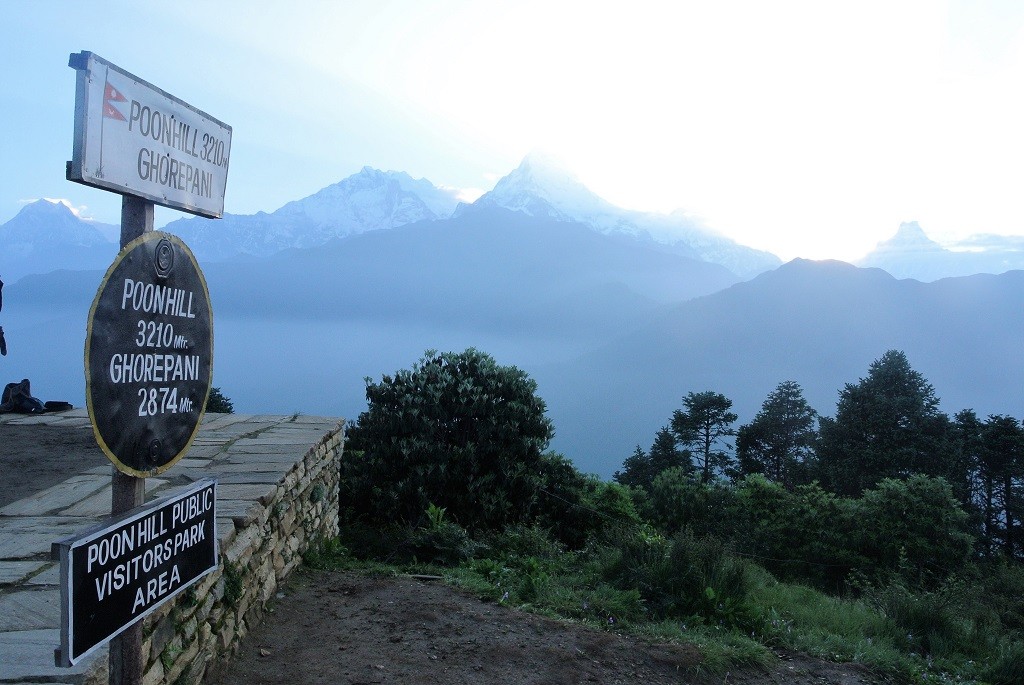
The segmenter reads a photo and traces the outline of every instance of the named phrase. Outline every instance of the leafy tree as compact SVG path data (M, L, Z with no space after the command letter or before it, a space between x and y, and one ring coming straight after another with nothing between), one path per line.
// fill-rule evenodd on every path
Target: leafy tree
M805 480L803 472L805 465L813 455L813 450L816 437L816 412L804 399L801 387L794 381L786 381L779 384L764 402L760 411L750 423L739 428L736 445L740 474L762 473L771 480L789 487Z
M731 411L732 401L721 394L710 391L697 393L690 392L683 399L684 410L677 410L672 414L671 427L679 444L688 450L697 463L703 483L708 483L716 472L724 471L730 463L730 455L721 448L730 449L725 439L736 434L731 425L739 418Z
M982 524L982 498L980 472L982 465L982 435L983 425L973 409L965 409L956 414L950 426L949 440L950 458L950 467L948 478L956 496L965 510L971 515L976 526L980 531Z
M445 509L450 517L468 529L494 528L529 519L535 512L540 487L542 455L554 433L542 399L536 395L536 383L516 367L498 365L491 356L473 349L460 353L427 351L411 370L402 370L375 383L367 379L368 408L349 431L347 456L342 465L342 502L347 502L352 514L382 523L401 522L416 525L431 504Z
M932 387L919 372L912 369L904 353L891 349L870 365L868 375L856 384L847 384L841 393L834 419L823 418L820 423L819 462L821 480L837 493L856 496L887 478L906 478L915 473L943 476L950 470L948 446L945 441L949 419L938 410L939 401Z

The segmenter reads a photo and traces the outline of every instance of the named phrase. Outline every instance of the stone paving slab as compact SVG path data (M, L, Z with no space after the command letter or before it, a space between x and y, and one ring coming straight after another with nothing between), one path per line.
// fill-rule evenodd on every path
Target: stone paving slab
M251 464L268 463L280 465L284 463L294 463L297 459L295 454L279 448L275 451L269 452L237 451L229 448L225 461L229 464Z
M60 594L57 588L51 589L29 589L0 595L0 632L19 631L60 627Z
M217 493L219 500L224 501L240 500L249 502L258 501L262 503L272 497L276 489L275 485L265 484L244 484L242 485L218 485Z
M48 569L32 577L26 584L33 586L59 586L60 582L60 565L56 563Z
M183 457L182 462L186 459L202 459L207 460L219 454L223 447L223 443L217 443L206 445L196 445L194 441L188 452L188 457Z
M79 501L73 505L59 512L61 516L85 516L104 517L110 514L112 498L112 487L110 483L110 475L106 476L106 485L94 494L87 498ZM146 486L148 491L150 484L147 480Z
M259 444L237 442L228 448L227 453L232 455L236 454L251 455L278 455L284 458L294 459L295 448L302 443L290 444L283 444L279 443L271 444L267 443Z
M45 566L45 562L37 561L0 561L0 585L9 584L23 580L30 575L40 570Z
M250 437L239 438L238 444L309 444L317 438L319 431L313 431L304 426L300 428L296 427L280 426L271 432L266 432Z
M51 543L75 535L78 531L87 528L100 520L81 517L8 517L0 518L0 560L30 560L37 557L49 561Z
M281 473L281 465L279 461L268 461L257 463L240 457L237 462L229 459L219 463L210 470L221 476L226 477L236 474Z
M219 487L230 485L257 484L270 484L275 485L279 483L283 480L284 476L280 474L278 470L269 471L241 472L229 474L228 473L217 475Z
M107 648L101 648L93 658L84 660L70 668L59 668L54 665L54 650L60 643L60 629L36 629L30 630L0 633L0 682L19 683L33 682L60 683L77 683L92 670L94 662L107 660Z
M236 527L243 527L259 517L263 513L264 507L258 503L241 500L235 500L231 501L218 502L217 507L217 512L219 517L226 517L236 521Z
M109 474L105 480L105 486L94 494L59 512L62 516L103 518L110 515L112 497L110 479ZM160 490L169 481L159 478L149 478L146 482L145 500L150 501L161 496Z
M41 415L19 415L6 420L7 423L15 425L30 425L45 424L49 425L53 423L53 415L39 414Z
M54 486L29 497L14 502L0 509L0 515L7 516L41 516L70 506L92 495L105 486L110 487L110 477L97 475L76 475Z
M175 464L172 468L176 469L189 468L204 468L210 465L212 459L206 459L196 458L189 456L191 457L184 457L177 462Z

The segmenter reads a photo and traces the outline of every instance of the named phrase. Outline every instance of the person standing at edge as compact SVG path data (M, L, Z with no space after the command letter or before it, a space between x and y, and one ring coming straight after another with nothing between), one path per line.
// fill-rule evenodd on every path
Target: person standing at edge
M7 352L7 347L2 326L0 326L0 355L6 356ZM2 311L3 304L2 293L3 286L3 282L4 281L0 280L0 311Z

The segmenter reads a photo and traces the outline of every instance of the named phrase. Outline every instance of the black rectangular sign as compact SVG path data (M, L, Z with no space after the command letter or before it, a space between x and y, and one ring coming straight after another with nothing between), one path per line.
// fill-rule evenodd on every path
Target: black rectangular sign
M56 656L57 666L70 666L178 593L217 568L216 503L216 480L206 479L195 483L179 494L157 500L114 518L87 532L53 544L52 555L61 561L61 646Z

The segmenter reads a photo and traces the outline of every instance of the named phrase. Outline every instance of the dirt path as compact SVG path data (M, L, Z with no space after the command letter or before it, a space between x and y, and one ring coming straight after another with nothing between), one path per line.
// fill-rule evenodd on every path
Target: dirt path
M409 578L368 578L346 573L303 572L287 587L264 624L247 637L238 659L212 681L226 685L257 685L275 683L350 685L397 683L412 685L553 685L641 683L654 685L687 683L705 685L728 683L763 685L784 683L854 685L879 682L858 666L829 664L796 655L786 655L770 673L754 672L696 676L693 668L700 663L700 654L691 646L651 644L613 633L555 621L475 599L440 583Z

